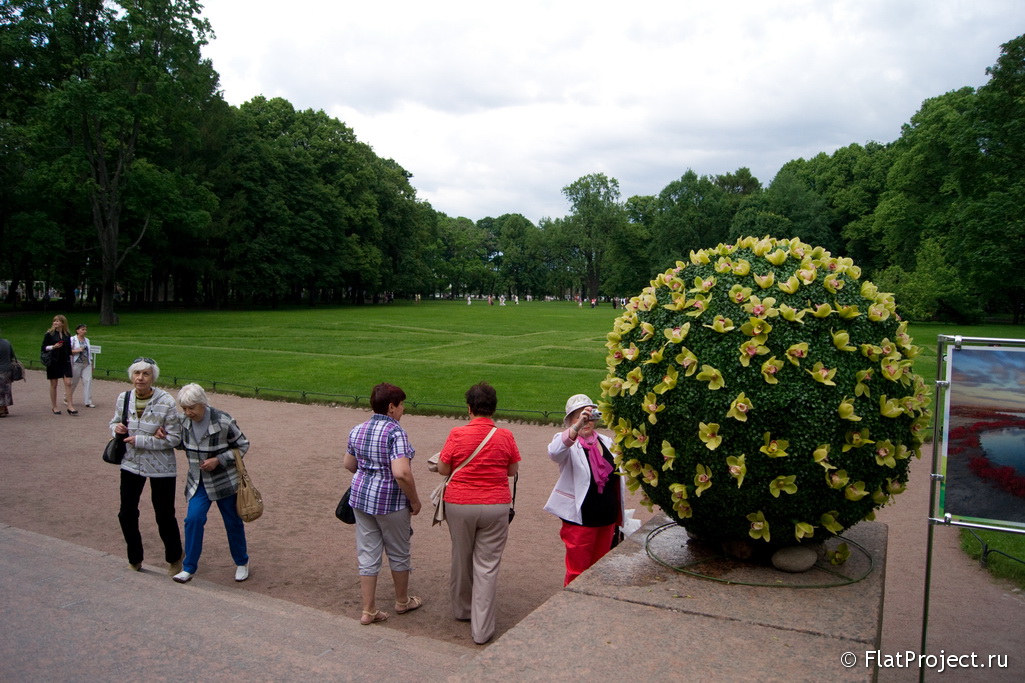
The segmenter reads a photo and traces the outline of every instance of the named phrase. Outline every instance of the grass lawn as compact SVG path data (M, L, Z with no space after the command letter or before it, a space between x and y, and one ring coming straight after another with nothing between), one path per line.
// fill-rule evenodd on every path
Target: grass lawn
M962 529L960 539L962 549L972 558L979 559L982 554L982 544L979 539L986 543L990 551L997 550L1007 555L992 551L988 556L986 566L993 575L1008 579L1020 587L1025 589L1025 535L1015 533L984 530L974 530Z
M38 348L55 312L65 312L71 325L88 323L91 342L102 347L96 376L124 377L125 368L138 356L155 357L162 370L160 385L171 386L194 381L216 390L260 397L366 403L372 385L387 380L406 390L410 412L429 413L463 412L465 388L483 379L493 384L499 393L500 414L532 420L560 418L566 396L582 392L597 398L604 375L605 337L618 313L607 304L594 309L565 302L526 302L505 306L433 301L418 304L402 301L390 305L249 311L200 311L122 312L119 327L99 327L97 311L70 314L54 307L47 313L10 314L0 317L0 327L22 359L39 368ZM938 324L916 324L909 331L923 349L914 367L929 383L936 378L936 337L941 334L975 337L1025 338L1025 326L993 325L966 327Z

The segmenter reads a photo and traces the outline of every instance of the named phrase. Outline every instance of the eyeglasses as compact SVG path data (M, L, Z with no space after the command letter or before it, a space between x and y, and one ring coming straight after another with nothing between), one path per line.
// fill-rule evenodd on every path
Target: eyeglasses
M133 361L133 365L135 363L143 362L147 363L151 365L156 365L155 360L145 357L138 357Z

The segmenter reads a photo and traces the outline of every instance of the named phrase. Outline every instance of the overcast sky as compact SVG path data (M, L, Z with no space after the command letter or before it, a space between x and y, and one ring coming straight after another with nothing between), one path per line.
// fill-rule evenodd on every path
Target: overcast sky
M924 100L966 86L982 86L1004 43L1025 32L1025 0L570 0L499 2L463 1L202 0L217 37L203 52L212 60L228 103L239 105L259 95L286 98L295 108L322 110L344 122L381 157L394 159L413 175L413 187L439 212L473 219L520 212L533 221L570 212L561 189L582 176L600 172L619 180L622 197L655 194L690 169L703 176L727 173L746 166L766 186L785 162L857 143L894 141Z

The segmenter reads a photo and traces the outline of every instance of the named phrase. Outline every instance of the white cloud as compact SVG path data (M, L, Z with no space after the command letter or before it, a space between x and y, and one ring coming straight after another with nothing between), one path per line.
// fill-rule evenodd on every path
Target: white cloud
M702 175L725 173L746 165L765 184L784 163L854 143L893 141L924 100L964 86L981 86L1000 49L1025 23L1025 4L1017 0L834 0L729 0L712 3L648 0L629 3L527 0L487 4L462 1L365 3L294 0L290 2L206 0L206 13L219 37L204 51L213 61L229 103L239 104L257 95L284 97L298 108L322 109L344 121L381 156L393 158L410 172L419 194L441 212L475 219L518 211L534 221L569 211L560 189L587 173L602 172L619 180L623 195L655 194L690 168Z

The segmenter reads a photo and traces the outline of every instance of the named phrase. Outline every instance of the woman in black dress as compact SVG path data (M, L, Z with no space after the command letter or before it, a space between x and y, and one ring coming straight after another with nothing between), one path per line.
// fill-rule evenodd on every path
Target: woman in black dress
M71 335L66 317L62 315L56 315L53 319L52 325L45 335L42 343L41 352L50 352L50 361L46 367L46 373L50 383L50 396L53 415L60 415L57 404L57 388L59 379L64 381L66 398L69 415L78 416L78 411L74 408L71 382L73 374L71 360Z

